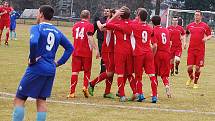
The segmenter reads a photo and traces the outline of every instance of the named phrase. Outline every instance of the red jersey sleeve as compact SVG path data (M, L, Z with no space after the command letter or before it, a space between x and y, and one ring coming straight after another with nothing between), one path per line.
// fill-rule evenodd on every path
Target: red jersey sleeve
M93 36L94 32L94 28L93 24L89 24L87 32L87 35L92 36Z
M206 23L205 27L205 31L206 29L205 33L207 36L211 35L211 29L210 28Z
M180 26L181 35L183 35L181 36L185 35L185 29L184 31L183 27Z

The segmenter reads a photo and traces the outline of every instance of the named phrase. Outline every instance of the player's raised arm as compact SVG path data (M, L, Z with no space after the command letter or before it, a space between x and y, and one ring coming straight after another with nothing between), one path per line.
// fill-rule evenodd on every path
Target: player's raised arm
M70 57L74 49L72 45L68 39L62 34L62 35L61 39L60 44L65 50L63 56L57 61L56 65L57 67L66 63L66 62Z
M37 54L36 56L37 52L36 54L38 47L38 41L40 37L40 33L37 26L33 26L31 29L30 34L30 50L29 61L29 65L30 65L36 62L37 60L36 58Z

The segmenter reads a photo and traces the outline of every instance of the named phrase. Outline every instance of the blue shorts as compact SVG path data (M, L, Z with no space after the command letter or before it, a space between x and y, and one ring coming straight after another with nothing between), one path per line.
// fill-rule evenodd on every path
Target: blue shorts
M20 98L21 99L25 100L29 97L31 97L37 99L41 99L45 100L48 97L50 97L54 80L55 76L44 76L36 74L30 72L26 72L23 77L17 90L16 97Z
M10 25L10 29L11 31L16 29L16 23L11 23Z

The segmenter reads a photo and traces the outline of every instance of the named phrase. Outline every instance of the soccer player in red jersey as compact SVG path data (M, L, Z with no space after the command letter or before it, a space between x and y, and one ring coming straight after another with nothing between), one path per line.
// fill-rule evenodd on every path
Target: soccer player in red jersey
M0 7L0 18L1 16L0 23L0 42L1 44L1 39L2 33L4 28L6 27L7 31L6 34L5 45L8 45L9 36L10 28L10 14L13 10L13 8L9 6L9 4L6 0L3 4L3 7Z
M188 51L188 55L187 59L188 71L187 69L190 78L187 82L186 85L189 86L191 82L195 81L194 82L194 84L193 88L198 88L198 84L197 84L200 74L200 68L204 66L205 47L205 42L211 38L212 37L210 28L209 27L207 24L201 21L202 19L202 15L201 11L197 10L195 13L194 18L194 22L190 23L187 27L187 34L190 34L190 39ZM193 75L193 68L195 65L195 72Z
M102 46L101 52L101 56L104 62L106 70L106 72L101 73L98 77L91 81L88 90L90 95L93 96L94 94L93 95L95 85L102 81L106 79L105 84L106 82L106 87L104 95L104 98L111 98L113 99L114 97L112 93L110 93L111 87L113 80L115 66L114 65L114 36L112 31L110 30L104 30L104 40ZM107 20L108 21L115 13L115 9L111 9L110 12L110 14ZM102 30L102 24L100 23L98 23L98 28Z
M84 75L83 92L85 97L88 98L89 96L88 89L88 85L90 78L91 73L92 57L92 49L95 49L96 51L96 57L99 58L99 52L98 48L93 39L94 25L89 22L90 18L90 12L87 10L83 10L80 15L81 21L74 24L72 31L74 39L74 52L72 56L72 73L70 87L70 94L66 97L70 98L74 98L75 96L75 90L78 80L78 75L80 71L84 71Z
M141 102L142 101L145 99L142 89L142 82L143 67L145 71L149 76L151 81L152 94L153 98L156 98L157 96L157 81L155 75L154 58L151 47L151 37L153 30L146 22L147 17L148 15L147 10L143 8L139 8L138 11L136 19L138 21L131 23L132 27L133 33L131 37L132 38L131 40L132 46L134 50L133 52L134 54L134 65L135 79L137 83L137 88L138 96L137 101ZM152 102L156 103L156 101L154 101Z
M125 81L128 79L130 83L131 88L133 92L133 95L132 100L133 100L136 94L136 85L135 80L132 74L133 74L133 63L132 50L130 36L132 32L132 30L130 24L131 22L129 18L130 16L130 10L128 7L124 6L119 10L118 10L111 20L106 24L106 28L114 31L115 39L114 54L115 72L117 75L118 89L121 103L127 101L127 98L125 97L125 93L124 89L125 85Z
M169 31L168 29L161 26L160 23L161 19L160 16L153 16L152 18L152 22L154 26L153 32L152 43L154 43L153 48L154 53L155 55L154 60L155 58L155 67L156 75L161 77L161 78L166 89L166 93L169 99L171 97L169 81L170 63L170 38Z
M183 28L179 25L178 24L178 17L173 17L172 21L172 25L168 27L169 32L170 30L171 36L170 40L171 42L171 50L170 48L171 56L171 75L174 75L174 61L175 63L175 74L178 74L178 71L180 62L180 58L182 54L182 40L185 46L186 41L185 43L185 32Z

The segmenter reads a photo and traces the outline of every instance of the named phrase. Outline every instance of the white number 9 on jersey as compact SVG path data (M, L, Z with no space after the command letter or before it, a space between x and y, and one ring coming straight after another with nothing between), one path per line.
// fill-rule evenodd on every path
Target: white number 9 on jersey
M162 39L162 43L165 44L166 44L167 41L166 34L164 33L161 34Z
M47 40L46 50L49 51L51 51L52 47L53 48L55 41L55 36L51 31L48 35Z
M145 43L147 42L148 36L146 31L143 31L142 34L142 42Z

